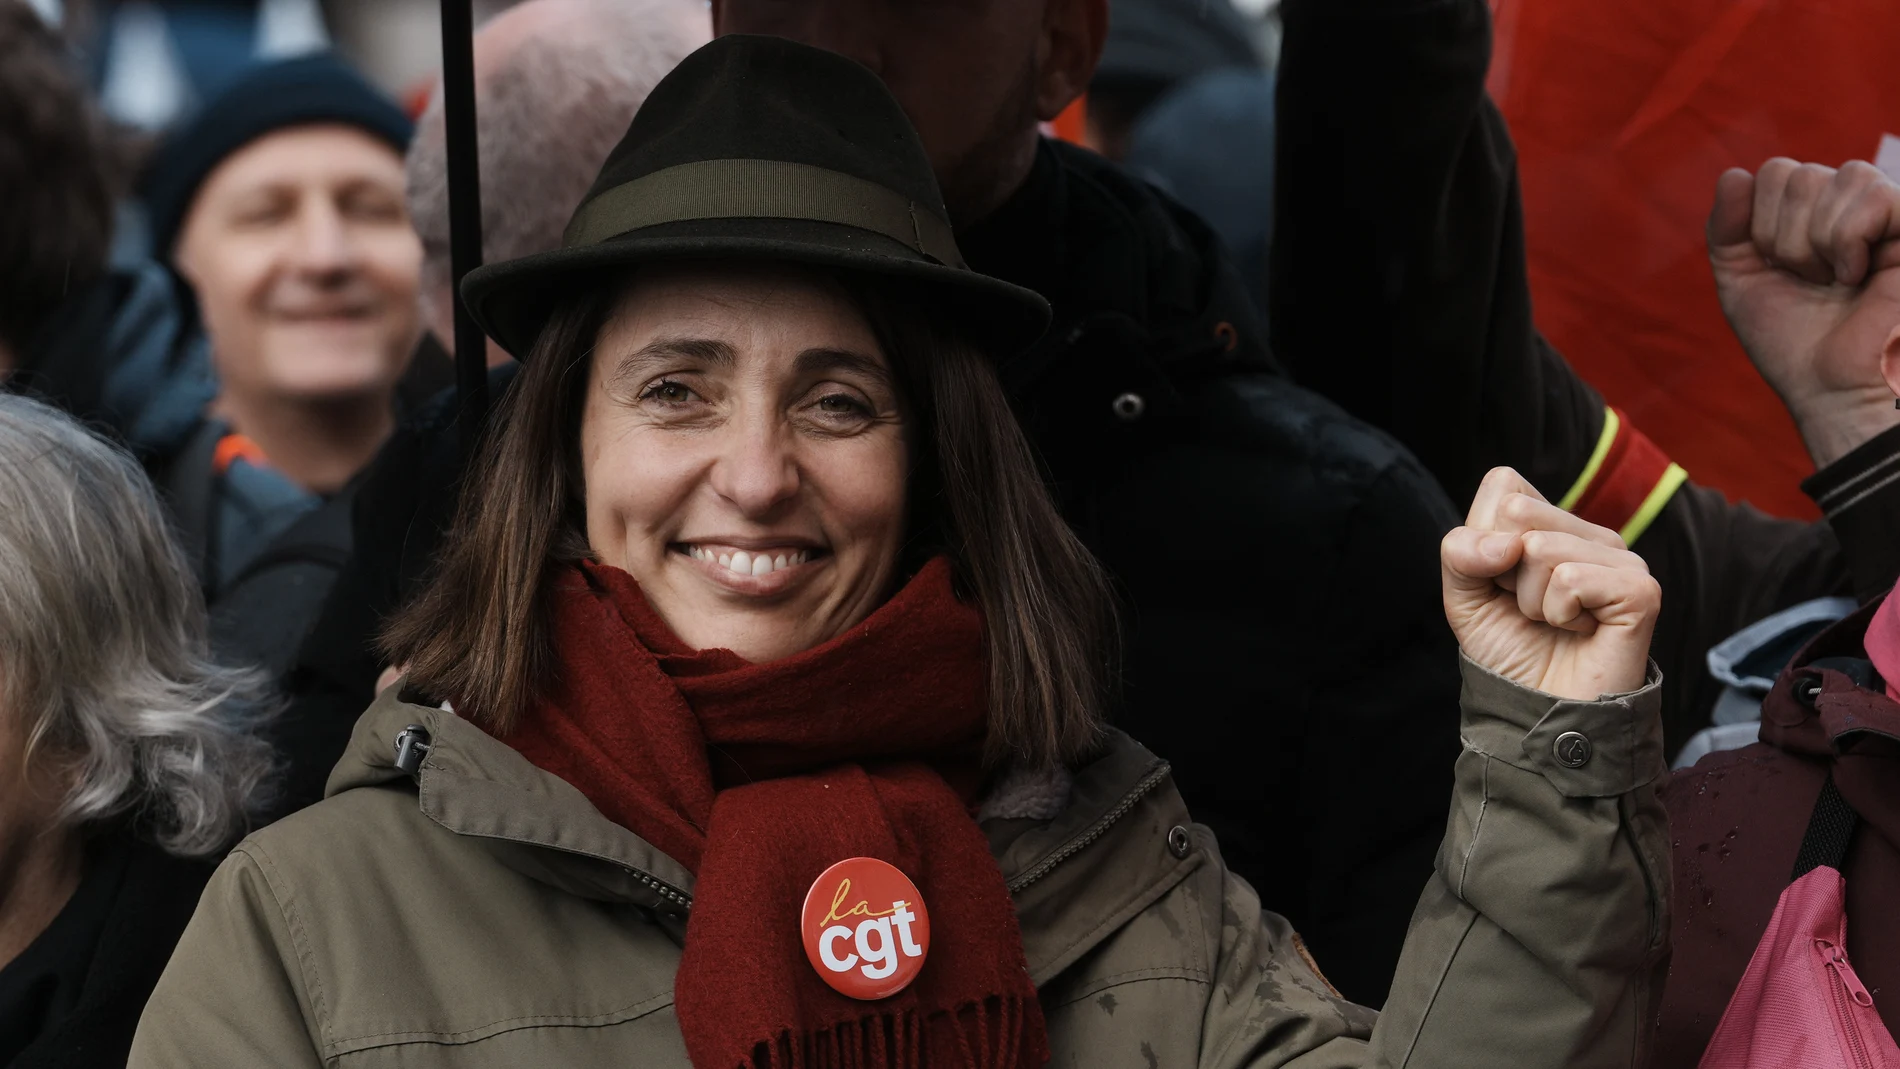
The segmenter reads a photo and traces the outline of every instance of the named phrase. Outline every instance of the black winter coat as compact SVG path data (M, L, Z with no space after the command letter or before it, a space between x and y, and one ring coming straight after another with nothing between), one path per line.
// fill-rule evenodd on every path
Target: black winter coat
M90 845L86 872L68 905L36 942L0 972L0 1012L36 1014L33 1039L8 1064L10 1069L106 1069L125 1065L139 1017L194 909L215 865L210 862L178 859L124 831L112 831ZM20 1021L0 1021L8 1031Z
M958 233L966 258L976 269L1043 292L1056 311L1045 340L1001 368L1005 386L1039 453L1064 514L1113 575L1125 604L1126 674L1120 724L1171 762L1195 817L1216 829L1231 867L1257 886L1267 906L1292 918L1332 980L1352 999L1382 1002L1413 907L1445 827L1458 715L1458 655L1442 616L1435 548L1456 517L1443 492L1401 446L1284 378L1268 355L1252 300L1206 225L1153 189L1091 153L1049 141L1024 188L988 219ZM370 646L376 628L422 573L452 509L460 463L445 404L400 432L359 494L357 558L345 571L291 681L296 700L285 727L298 800L314 801L381 667Z

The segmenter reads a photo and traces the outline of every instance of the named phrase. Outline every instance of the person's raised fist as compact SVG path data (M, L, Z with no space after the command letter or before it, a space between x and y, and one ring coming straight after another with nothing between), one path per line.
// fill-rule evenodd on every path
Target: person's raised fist
M1754 365L1789 408L1817 465L1824 466L1896 422L1892 393L1882 375L1881 356L1900 321L1900 187L1871 165L1856 161L1837 169L1777 157L1754 174L1736 168L1721 175L1706 235L1722 309Z
M1589 523L1548 503L1524 478L1509 468L1495 468L1485 477L1464 525L1446 535L1441 546L1445 610L1463 651L1472 661L1524 686L1562 698L1591 701L1640 689L1646 681L1649 645L1661 601L1661 590L1641 558L1627 548L1616 533Z

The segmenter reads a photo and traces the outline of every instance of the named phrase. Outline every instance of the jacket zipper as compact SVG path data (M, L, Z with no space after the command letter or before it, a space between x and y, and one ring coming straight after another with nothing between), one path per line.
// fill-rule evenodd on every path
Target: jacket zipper
M1825 939L1815 939L1815 945L1825 969L1832 970L1838 982L1828 985L1833 998L1837 1021L1846 1039L1856 1069L1875 1069L1875 1063L1869 1054L1857 1020L1848 1004L1849 999L1863 1008L1871 1008L1874 1003L1871 995L1852 968L1843 948Z
M693 902L693 896L639 869L629 866L623 866L624 870L638 882L647 887L664 900L669 901L678 906L682 912L690 912Z
M1139 780L1135 787L1102 817L1082 833L1069 841L1041 862L1008 883L1008 890L1013 895L1017 894L1041 879L1060 864L1098 840L1163 780L1171 773L1171 767L1163 761Z
M432 746L432 734L420 724L410 724L395 739L395 767L409 775L419 783L422 762L427 758ZM666 902L673 904L683 912L689 912L693 902L692 895L639 869L603 855L579 851L566 851L577 855L616 864L626 873ZM443 710L453 712L445 702Z

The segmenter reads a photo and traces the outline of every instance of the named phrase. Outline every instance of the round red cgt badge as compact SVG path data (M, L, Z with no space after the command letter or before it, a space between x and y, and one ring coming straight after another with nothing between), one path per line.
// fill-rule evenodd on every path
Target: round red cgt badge
M863 1000L878 1000L899 993L915 979L924 964L929 944L929 917L915 885L896 867L875 858L857 857L838 862L821 874L809 890L803 907L801 928L808 959L827 984L847 996Z

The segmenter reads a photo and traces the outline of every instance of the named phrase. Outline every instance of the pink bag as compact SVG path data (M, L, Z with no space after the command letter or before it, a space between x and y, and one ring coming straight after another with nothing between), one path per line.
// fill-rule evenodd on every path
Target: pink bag
M1858 819L1829 778L1825 783L1798 856L1793 882L1787 887L1699 1065L1699 1069L1900 1069L1900 1052L1875 1009L1873 999L1846 956L1845 880L1839 871Z

